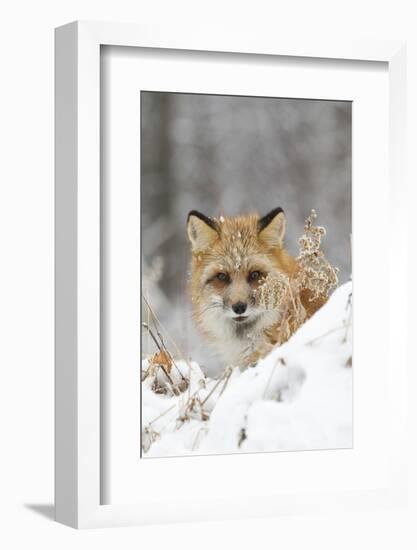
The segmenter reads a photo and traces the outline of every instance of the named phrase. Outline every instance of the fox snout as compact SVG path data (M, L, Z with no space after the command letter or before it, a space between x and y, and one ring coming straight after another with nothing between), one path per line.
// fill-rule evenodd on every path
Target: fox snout
M243 279L238 278L230 283L228 287L224 289L223 298L223 303L225 310L230 312L233 317L245 315L249 314L251 308L255 303L253 294L249 284Z
M247 304L243 302L239 301L232 305L232 309L236 314L241 315L245 312L247 308Z

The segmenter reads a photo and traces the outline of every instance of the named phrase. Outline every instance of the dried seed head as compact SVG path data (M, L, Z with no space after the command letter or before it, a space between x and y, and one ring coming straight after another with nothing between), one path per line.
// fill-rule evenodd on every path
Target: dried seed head
M321 247L321 238L326 233L323 227L315 226L313 222L317 217L316 211L312 210L310 215L305 222L304 233L299 241L300 251L297 260L299 267L297 274L291 278L284 274L269 275L262 280L258 289L254 291L256 304L268 310L274 310L279 312L278 328L274 337L278 343L284 343L306 319L307 315L300 296L303 291L308 290L311 301L318 299L327 299L332 289L338 285L337 268L332 267L325 257Z
M300 248L299 255L297 259L300 269L298 276L300 289L308 289L311 293L311 300L328 297L330 293L338 284L337 269L332 266L325 257L321 247L321 239L326 233L325 227L315 226L313 222L317 217L315 210L312 210L310 216L306 219L303 236L299 240Z

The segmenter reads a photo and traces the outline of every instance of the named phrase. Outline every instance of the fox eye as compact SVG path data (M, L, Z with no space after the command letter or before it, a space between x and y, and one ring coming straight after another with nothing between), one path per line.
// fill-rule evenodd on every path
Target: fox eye
M261 276L262 275L260 271L252 271L249 275L249 281L257 281Z
M219 281L223 282L227 282L229 281L229 277L226 273L222 272L218 272L220 273L217 273L216 277Z

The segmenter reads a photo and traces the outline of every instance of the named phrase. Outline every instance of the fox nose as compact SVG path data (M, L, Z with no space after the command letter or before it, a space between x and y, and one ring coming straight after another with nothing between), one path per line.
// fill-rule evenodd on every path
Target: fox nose
M239 315L243 314L246 310L247 306L247 304L242 302L238 302L234 304L233 303L232 308L234 312L235 313Z

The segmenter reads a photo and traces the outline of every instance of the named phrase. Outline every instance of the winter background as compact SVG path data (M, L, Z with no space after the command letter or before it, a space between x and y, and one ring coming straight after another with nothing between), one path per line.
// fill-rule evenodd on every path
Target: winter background
M234 452L347 448L352 445L352 348L351 243L351 103L340 101L222 96L148 92L141 92L141 173L142 321L152 326L155 320L147 305L151 307L158 320L157 327L167 348L176 357L169 382L161 369L153 369L148 358L158 350L148 330L142 330L142 456L169 456ZM238 369L226 370L194 326L187 287L190 255L186 226L187 213L195 208L209 216L234 215L255 211L265 214L277 205L283 207L287 218L286 247L294 256L298 256L298 239L303 233L304 220L313 208L318 212L317 225L322 225L328 230L321 246L331 264L338 267L340 285L326 305L281 347L276 349L255 367L242 372ZM181 387L185 377L189 388L178 393L173 386Z
M298 252L298 238L302 235L304 222L313 207L318 213L317 223L328 230L323 242L323 249L329 261L340 269L339 278L342 284L350 278L351 270L351 103L343 101L268 98L141 92L141 219L142 241L142 288L162 323L174 338L185 355L196 360L212 373L218 369L218 362L195 329L192 321L187 285L190 255L185 221L189 210L196 209L209 216L234 215L255 211L265 214L277 205L283 207L287 218L286 247L296 256ZM156 350L151 339L146 335L142 340L142 352L152 353ZM146 306L142 312L146 318Z

